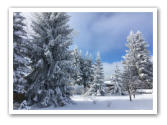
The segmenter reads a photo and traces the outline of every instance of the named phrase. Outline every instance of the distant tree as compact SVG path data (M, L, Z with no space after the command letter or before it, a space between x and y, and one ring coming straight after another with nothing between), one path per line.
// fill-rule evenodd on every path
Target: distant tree
M93 63L92 58L88 53L88 51L85 56L82 56L81 52L82 51L78 52L78 49L74 49L73 56L74 54L74 64L73 62L75 69L76 67L76 72L77 73L73 74L74 84L83 85L85 90L85 91L89 88L93 81Z
M71 76L74 71L72 63L72 53L69 49L69 47L72 43L72 41L71 34L72 30L67 23L68 23L69 19L69 17L66 13L60 12L45 12L41 13L38 13L37 19L32 22L32 28L34 32L33 37L32 35L33 41L33 53L31 58L32 60L32 67L33 71L27 78L29 85L29 87L27 97L27 105L31 105L35 104L42 107L46 107L51 105L58 106L62 106L66 104L71 102L70 96L71 92L70 90Z
M103 66L101 62L100 55L100 53L97 53L97 56L96 61L94 65L94 76L93 83L90 88L86 93L86 95L94 95L98 96L100 95L104 96L105 95L104 84L104 79Z
M85 56L85 58L84 56L81 60L81 67L82 75L83 83L85 90L85 92L89 89L92 84L93 80L93 65L92 58L88 53L88 51Z
M118 94L122 95L123 94L122 85L122 74L118 66L116 65L115 71L113 75L112 74L111 83L114 83L114 88L113 93L115 94L119 93Z
M88 55L88 51L85 56L86 66L87 68L85 69L87 69L85 73L87 75L87 79L86 84L87 82L87 88L91 88L90 87L93 83L94 77L93 64L92 56L89 54Z
M14 12L13 15L13 94L14 102L18 102L20 103L25 99L25 95L27 91L26 90L26 81L25 76L30 73L31 70L30 69L28 66L30 62L30 59L28 58L29 54L29 43L27 38L27 34L25 30L25 26L26 26L24 22L25 19L20 12Z

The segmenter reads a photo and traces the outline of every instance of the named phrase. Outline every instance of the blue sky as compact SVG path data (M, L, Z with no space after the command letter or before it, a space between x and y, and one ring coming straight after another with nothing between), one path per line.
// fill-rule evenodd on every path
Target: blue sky
M153 37L153 16L151 12L105 12L107 13L101 12L76 12L74 13L68 13L71 17L69 22L72 28L74 28L74 45L72 46L77 46L84 54L87 51L92 54L92 55L95 60L96 52L98 51L100 52L102 61L104 63L113 63L118 62L122 60L122 56L125 55L125 51L127 48L125 47L126 41L128 35L131 30L135 32L138 30L142 32L143 34L144 39L149 43L149 50L151 55L152 55Z

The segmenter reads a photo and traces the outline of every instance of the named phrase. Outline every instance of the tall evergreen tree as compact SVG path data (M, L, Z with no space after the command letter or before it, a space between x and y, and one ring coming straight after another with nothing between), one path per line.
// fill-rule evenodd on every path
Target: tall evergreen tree
M147 44L142 37L140 32L139 31L135 34L132 32L130 32L130 36L129 34L127 41L128 41L127 47L130 49L126 51L126 55L124 57L124 62L123 60L124 68L123 79L124 83L124 87L128 92L130 96L130 101L131 99L131 95L134 94L135 96L135 92L137 88L139 88L144 85L145 87L147 84L151 84L152 80L152 75L151 65L149 57L147 48Z
M82 76L84 88L85 88L85 92L89 89L92 84L93 80L93 65L92 58L88 53L88 51L85 56L85 57L82 58L81 63Z
M30 61L28 57L29 48L28 45L29 44L27 38L27 34L25 30L24 30L26 25L24 23L25 18L22 16L20 12L17 12L13 13L13 86L14 98L14 102L18 102L21 103L24 99L24 95L26 92L26 82L25 77L29 72L30 74L30 68L28 68Z
M87 88L91 88L90 87L93 83L94 76L93 65L92 56L87 52L85 57L86 63L86 68L87 66L85 73L86 71L87 79L87 83L86 81L87 85Z
M97 53L97 56L96 61L94 65L94 76L93 83L90 88L86 93L86 95L99 95L97 96L101 95L103 96L104 94L105 96L104 83L104 79L103 66L101 62L100 55L100 53Z
M77 84L78 85L82 85L83 83L82 82L82 78L81 63L81 57L82 59L81 55L81 51L80 53L76 47L73 52L73 58L74 56L73 60L73 64L76 71L73 75L72 77L74 81L73 83L75 84L73 85Z
M72 30L67 23L68 23L69 19L69 17L66 13L60 12L44 12L42 13L38 13L38 18L34 21L32 23L32 28L35 33L32 37L33 37L33 53L31 58L33 63L32 64L33 71L27 78L29 85L29 87L27 97L28 105L31 105L36 104L41 106L44 107L52 105L57 106L62 106L70 102L70 89L69 85L71 81L71 75L74 70L73 71L72 62L72 55L70 49L69 51L69 47L72 43L71 34Z
M139 79L142 81L141 86L138 87L142 88L146 88L148 89L152 88L153 78L153 65L150 59L149 53L148 48L147 50L148 45L145 41L142 36L142 33L138 31L135 36L136 44L136 57L137 63L136 61L136 66L138 70Z

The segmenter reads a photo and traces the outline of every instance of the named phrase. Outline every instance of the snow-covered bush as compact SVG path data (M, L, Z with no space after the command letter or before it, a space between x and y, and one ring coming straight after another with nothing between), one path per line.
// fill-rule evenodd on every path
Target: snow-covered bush
M17 109L22 110L30 110L31 109L30 105L29 107L26 100L25 100L19 105L21 106Z
M84 94L84 86L82 85L75 84L73 87L73 95L80 95Z
M152 94L153 92L153 90L151 89L137 89L136 92L138 94Z

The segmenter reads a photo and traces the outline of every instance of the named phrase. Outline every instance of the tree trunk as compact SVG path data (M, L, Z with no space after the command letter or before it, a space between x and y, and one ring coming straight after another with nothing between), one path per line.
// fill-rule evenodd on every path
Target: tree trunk
M132 97L131 92L129 89L128 92L130 101L132 101L132 98L131 95Z
M133 93L133 97L135 98L136 88Z
M131 102L132 101L131 94L130 92L129 97Z
M133 95L134 99L135 97L135 92Z

